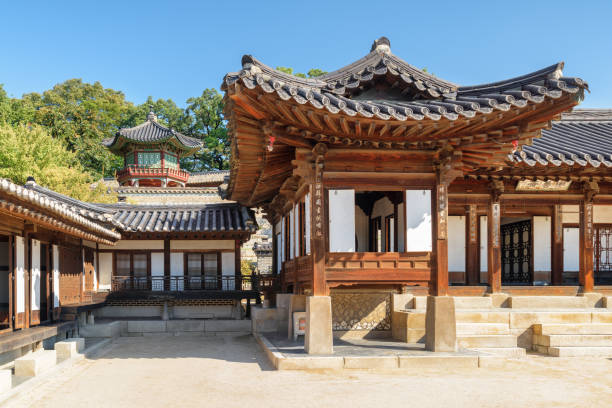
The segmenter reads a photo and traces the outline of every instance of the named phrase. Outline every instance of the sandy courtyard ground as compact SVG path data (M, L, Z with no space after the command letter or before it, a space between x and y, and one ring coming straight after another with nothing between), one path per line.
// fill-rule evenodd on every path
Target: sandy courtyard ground
M434 370L424 372L398 371L379 373L362 371L323 372L274 371L251 336L231 337L159 337L121 338L96 357L78 362L42 384L35 392L24 392L5 403L11 407L223 407L351 407L372 407L376 408L401 407L612 407L612 358L560 358L529 356L521 368L510 371L484 368L449 372Z

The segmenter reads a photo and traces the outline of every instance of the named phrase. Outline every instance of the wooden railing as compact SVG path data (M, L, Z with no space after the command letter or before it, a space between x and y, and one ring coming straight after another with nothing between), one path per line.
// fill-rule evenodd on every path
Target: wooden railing
M376 253L368 252L344 253L332 252L327 254L326 271L326 280L334 282L369 282L392 283L416 283L429 281L431 273L431 252L408 252L402 253L394 252Z
M310 280L312 276L312 256L306 255L307 256L302 256L289 260L285 261L283 264L283 278L285 282L306 281Z

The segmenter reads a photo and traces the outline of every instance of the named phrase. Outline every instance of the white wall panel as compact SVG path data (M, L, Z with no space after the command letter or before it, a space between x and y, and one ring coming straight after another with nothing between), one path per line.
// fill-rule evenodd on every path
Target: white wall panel
M431 190L406 190L406 239L405 244L406 248L406 252L421 251L432 251L432 245Z
M235 256L234 252L225 252L221 254L222 276L235 276ZM230 279L228 280L222 280L223 290L235 290L235 279Z
M404 208L404 204L402 203L398 205L398 248L399 252L405 252L405 238L406 234L404 225L405 213Z
M151 277L164 277L164 252L151 252ZM154 280L152 286L152 290L156 291L160 291L164 289L164 284L162 280Z
M184 276L184 253L170 253L170 263L171 271L170 269L171 276ZM178 283L175 281L171 281L171 290L184 290L184 282L181 280L179 280Z
M563 267L564 271L571 272L575 272L579 271L579 228L563 228Z
M562 223L573 223L578 224L579 222L579 206L577 205L563 205L561 206L562 218Z
M94 258L93 264L94 268L93 279L93 286L94 290L98 290L99 286L98 285L98 273L99 275L98 255L96 251L95 250L93 254Z
M534 272L547 272L551 271L551 217L547 216L533 216L533 238L534 268Z
M601 223L612 224L612 205L593 205L593 223Z
M488 237L487 216L480 216L480 272L488 272L488 242L487 244Z
M306 254L310 254L311 224L311 214L310 210L311 202L310 193L307 193L305 199L305 250Z
M106 245L100 244L98 249L123 250L127 250L131 249L140 250L164 250L164 240L120 240L114 245Z
M100 261L99 270L99 278L100 276L99 286L98 286L100 290L111 290L111 279L113 267L113 254L109 252L100 252L99 255L99 263Z
M41 246L40 241L33 239L31 241L31 263L30 267L31 273L31 286L30 284L31 292L30 296L31 304L31 310L40 310L41 301L40 297L41 277L40 261L41 259Z
M25 257L24 238L16 235L15 240L15 268L16 272L15 281L15 309L16 313L25 313L25 279L24 275L25 271Z
M368 217L359 206L355 206L355 228L357 239L357 245L356 252L368 252L368 244L369 219Z
M211 240L204 239L200 240L170 240L170 250L195 250L222 249L235 249L235 240ZM163 244L161 248L150 248L153 249L163 249Z
M448 270L454 272L465 272L466 246L465 240L466 216L448 216Z
M329 190L329 240L330 252L355 252L355 194L354 190Z
M60 275L59 266L60 262L59 257L59 247L56 245L52 245L52 270L53 292L53 308L57 308L60 307ZM109 281L109 287L110 285L110 279Z

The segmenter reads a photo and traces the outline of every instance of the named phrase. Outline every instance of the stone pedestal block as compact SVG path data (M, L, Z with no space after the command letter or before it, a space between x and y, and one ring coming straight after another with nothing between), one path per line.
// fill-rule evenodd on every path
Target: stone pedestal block
M455 352L457 347L456 324L454 298L449 296L428 296L427 300L426 319L426 350L437 352Z
M277 330L278 334L283 335L289 333L289 312L292 294L286 293L276 294L276 308L277 312L276 316L277 322Z
M32 377L38 375L43 371L52 367L56 364L57 356L55 350L40 350L15 360L15 375L21 377Z
M161 319L164 321L168 321L169 319L169 314L167 301L166 303L165 301L162 307Z
M84 350L85 346L85 338L71 338L66 340L55 343L54 347L57 354L58 361L62 361L73 357L80 353Z
M12 388L12 371L8 369L3 369L5 370L0 370L0 394L4 393Z
M310 296L306 298L306 323L305 344L304 349L309 354L333 354L332 316L331 311L331 297L327 296Z
M93 325L95 324L95 320L94 315L90 313L90 314L87 315L87 324L89 325Z

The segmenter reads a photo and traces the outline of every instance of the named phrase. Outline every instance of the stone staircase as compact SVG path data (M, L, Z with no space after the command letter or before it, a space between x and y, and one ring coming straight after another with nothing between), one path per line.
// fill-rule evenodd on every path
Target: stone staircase
M594 294L588 294L583 296L510 296L504 295L455 297L457 343L459 348L477 350L483 352L517 358L525 355L527 349L554 356L577 356L581 355L608 356L612 355L612 298ZM403 300L394 306L392 326L394 339L410 342L423 342L425 334L425 318L426 296L415 296L407 302Z

